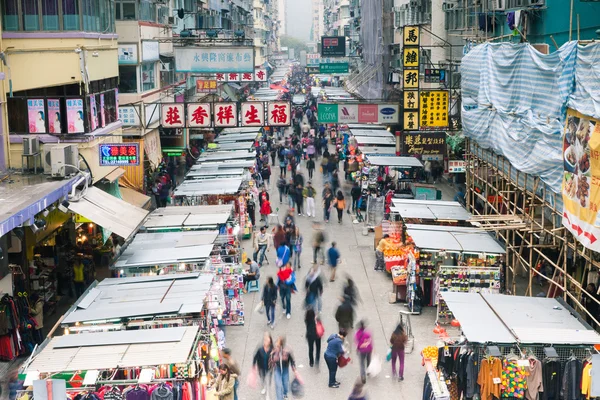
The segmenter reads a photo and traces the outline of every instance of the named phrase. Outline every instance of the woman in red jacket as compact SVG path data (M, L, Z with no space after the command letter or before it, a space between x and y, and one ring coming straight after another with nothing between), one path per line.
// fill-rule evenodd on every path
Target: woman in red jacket
M265 201L264 199L260 208L261 220L262 218L265 222L265 226L268 227L268 216L272 211L269 199L265 199Z

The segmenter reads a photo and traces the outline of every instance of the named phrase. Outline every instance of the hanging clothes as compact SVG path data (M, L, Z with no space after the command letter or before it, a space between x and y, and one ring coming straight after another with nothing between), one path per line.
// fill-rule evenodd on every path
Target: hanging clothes
M544 389L542 399L545 400L560 400L560 394L562 383L561 364L559 360L553 360L549 359L544 361L542 368L543 386Z
M583 363L579 360L575 358L571 358L565 363L564 372L562 376L561 399L566 400L579 400L581 396L580 384L582 375Z
M502 363L499 358L492 357L482 359L477 381L480 387L481 400L492 400L495 398L500 398L500 387L502 372Z
M591 398L591 389L592 381L591 377L592 369L592 363L588 363L588 364L584 366L582 374L581 385L581 393L585 398L587 400Z
M466 371L466 387L465 392L467 399L473 398L475 395L479 394L479 386L477 381L479 372L479 364L477 355L473 353L470 353L467 360Z
M524 399L527 387L526 377L527 373L523 367L519 367L516 360L503 360L502 381L501 388L502 394L502 398L519 399Z
M530 357L529 360L529 368L528 366L529 374L527 377L527 384L526 399L531 400L538 400L539 392L544 392L542 373L542 363L538 359L534 357Z

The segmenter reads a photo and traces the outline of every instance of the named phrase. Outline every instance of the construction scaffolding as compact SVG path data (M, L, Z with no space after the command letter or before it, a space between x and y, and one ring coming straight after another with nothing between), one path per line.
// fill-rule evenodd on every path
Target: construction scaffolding
M589 293L586 289L588 282L596 283L600 266L600 258L598 254L582 246L562 225L562 195L554 192L538 177L519 171L505 158L481 147L471 139L466 142L465 158L467 162L466 187L466 198L467 210L477 217L472 221L490 231L495 232L496 236L506 247L506 264L505 288L507 293L535 296L534 289L536 283L548 283L547 297L561 297L588 319L593 321L596 327L600 324L595 315L591 315L584 307L582 297L600 304L596 298L596 293Z

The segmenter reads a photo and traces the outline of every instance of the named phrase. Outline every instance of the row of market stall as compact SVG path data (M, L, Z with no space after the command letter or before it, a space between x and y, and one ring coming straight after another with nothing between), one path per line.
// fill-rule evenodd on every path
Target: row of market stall
M63 317L21 370L27 389L21 394L40 399L47 398L49 390L54 391L53 398L111 392L138 391L148 392L160 387L162 391L185 391L198 400L211 398L206 389L215 377L213 373L219 358L219 351L225 344L224 326L244 324L243 281L242 255L240 243L249 222L243 190L253 185L252 172L255 166L254 141L260 133L257 129L234 128L223 132L215 139L216 146L201 154L194 166L175 190L171 206L144 213L129 208L105 221L83 208L95 206L103 209L102 202L113 199L98 199L99 204L87 205L80 201L74 208L126 239L121 252L111 266L115 277L94 283Z

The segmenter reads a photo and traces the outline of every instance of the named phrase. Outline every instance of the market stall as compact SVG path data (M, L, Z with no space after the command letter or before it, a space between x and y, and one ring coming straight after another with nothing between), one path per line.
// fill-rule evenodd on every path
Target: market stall
M210 152L204 153L197 159L196 164L201 164L205 162L227 161L238 160L255 160L255 153L243 150L238 150L236 151L222 151Z
M434 201L407 199L399 199L393 198L391 208L392 220L401 220L405 223L411 223L415 224L422 223L429 225L452 225L465 226L470 225L468 222L472 216L459 202L449 201Z
M198 181L199 180L187 180L181 183L174 191L175 200L177 204L192 205L204 205L227 204L236 200L236 196L242 188L243 178L216 178Z
M259 131L253 132L255 131L247 133L228 133L226 134L222 132L218 137L213 140L213 143L216 143L220 145L223 144L235 142L249 142L253 143L257 138L259 134Z
M203 168L218 168L219 170L236 169L242 168L245 169L250 169L256 167L256 162L255 157L251 159L235 160L203 161L202 163L198 163L192 166L189 173L199 172L198 171Z
M424 364L430 363L452 392L462 389L468 399L478 392L482 397L546 399L568 398L572 399L593 398L599 396L600 382L593 370L593 364L600 361L594 346L600 342L600 335L584 322L569 305L560 299L477 293L456 293L448 292L441 295L456 318L454 325L456 329L448 328L447 332L437 327L433 330L441 336L438 346L428 346L423 350ZM461 381L461 377L470 377L467 382Z
M255 152L254 146L254 142L250 141L237 141L232 142L222 142L209 144L208 147L207 154L210 154L214 152L221 151L247 151L253 153Z
M357 137L361 136L372 137L384 137L393 138L394 136L392 133L384 129L379 129L379 130L368 128L370 129L350 128L350 132L352 136Z
M395 180L395 185L399 190L402 182L413 182L416 178L418 173L417 169L424 166L416 157L391 156L387 156L368 154L365 158L360 174L361 183L363 188L374 187L381 183L386 182L391 179Z
M228 222L232 225L235 219L234 208L233 204L226 204L222 205L183 206L175 207L158 208L150 213L140 228L140 231L158 231L163 232L167 231L198 230L212 230L216 229L220 231L224 229Z
M238 178L249 179L250 173L247 168L235 168L209 167L207 162L206 164L201 164L198 169L193 169L188 172L184 178L186 180L201 180L223 178Z
M355 136L350 140L356 142L360 149L364 152L368 152L368 147L390 147L392 152L395 152L396 141L394 137L382 137L360 136Z

